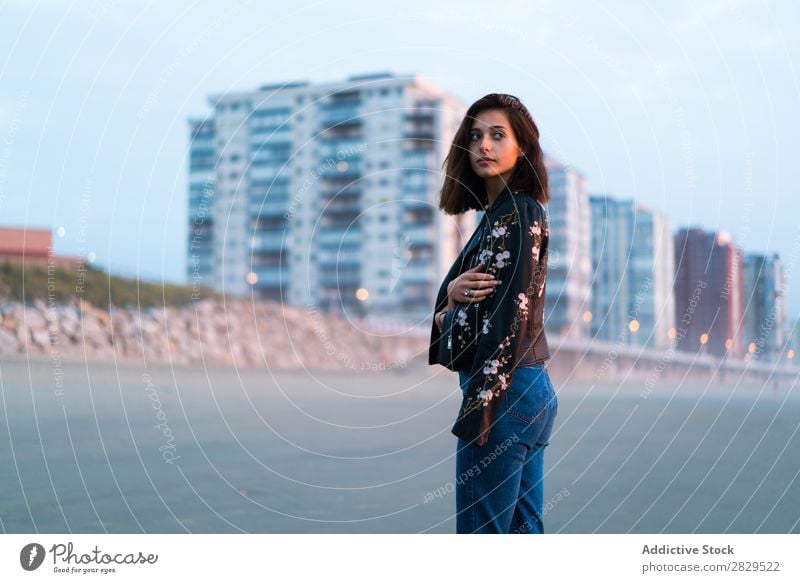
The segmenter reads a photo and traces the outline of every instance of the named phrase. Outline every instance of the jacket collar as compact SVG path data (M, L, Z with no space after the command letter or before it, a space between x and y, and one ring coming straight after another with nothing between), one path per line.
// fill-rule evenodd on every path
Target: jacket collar
M512 191L509 184L507 182L506 184L494 201L485 211L487 214L498 207L502 200L511 195Z

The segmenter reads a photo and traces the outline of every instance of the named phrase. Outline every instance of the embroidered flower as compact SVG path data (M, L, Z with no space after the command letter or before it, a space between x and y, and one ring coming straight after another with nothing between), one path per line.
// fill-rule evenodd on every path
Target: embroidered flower
M489 333L489 329L491 326L490 320L489 320L488 316L484 315L482 324L483 324L482 330L481 333L483 334L487 334Z
M484 367L483 371L484 375L496 374L498 365L500 364L498 359L493 359L488 365Z
M520 292L517 297L517 301L518 311L526 318L528 311L528 296L524 293Z
M497 237L499 237L505 235L507 231L505 226L495 227L492 231L492 236ZM496 221L495 224L499 224Z
M510 253L507 249L495 255L495 264L497 268L501 268L505 266L507 259L510 258Z
M532 236L537 236L541 235L541 228L538 221L534 221L532 226L531 226L529 230Z
M498 380L500 384L502 390L505 390L508 386L509 379L507 373L503 373L499 375L498 376Z
M463 327L468 325L467 322L467 315L466 311L462 308L457 313L458 320L457 321L459 325Z
M488 403L492 398L493 394L491 390L483 390L478 394L478 398L482 401L483 401L483 406L489 405L488 404Z

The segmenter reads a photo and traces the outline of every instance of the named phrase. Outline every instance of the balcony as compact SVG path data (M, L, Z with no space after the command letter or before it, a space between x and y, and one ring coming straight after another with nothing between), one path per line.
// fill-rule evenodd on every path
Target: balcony
M320 107L319 112L321 126L321 130L335 126L339 127L357 125L361 126L361 112L360 114L361 105L360 101L355 101L344 104L339 104Z
M289 201L284 199L285 200L269 200L262 202L251 202L248 208L250 216L254 218L263 217L277 217L285 214L288 210Z
M287 237L285 232L279 232L275 233L266 233L255 235L251 240L251 250L254 252L264 252L277 251L282 249L285 241L288 245L289 238Z
M408 112L404 116L407 121L413 123L418 124L434 125L436 117L436 111L429 109L416 109Z
M427 210L432 208L431 204L424 193L412 192L413 193L405 192L406 195L403 200L404 208L411 211Z
M351 268L361 266L361 254L357 247L355 250L346 250L342 249L334 251L324 250L320 250L317 255L317 263L321 266L333 267L331 266Z
M402 278L404 282L415 284L422 284L429 283L437 278L436 276L432 262L418 262L412 261L402 268Z
M408 239L411 244L432 244L436 236L432 224L423 224L421 225L410 225L405 227L404 234Z
M361 286L361 275L359 270L341 270L325 270L320 273L318 281L319 285L326 287L339 288L356 288Z
M349 203L347 204L354 203L360 199L362 192L361 187L357 184L349 183L340 188L330 187L322 189L320 196L323 203L328 201L332 202Z
M362 159L360 158L352 158L348 160L341 160L329 165L320 168L319 174L323 179L328 180L340 181L345 180L351 181L361 176L363 169ZM325 163L324 159L321 164Z
M432 151L426 150L416 150L406 150L403 155L403 168L413 170L432 170L430 169L438 170L440 166L436 157Z
M330 158L335 160L346 159L353 157L359 157L365 147L363 138L359 137L352 137L348 138L338 137L329 137L328 139L318 142L317 151L321 158Z
M331 228L331 229L320 230L315 237L316 243L321 247L332 247L335 249L340 246L344 246L361 243L361 231L358 229Z
M361 206L358 199L351 197L340 198L338 196L337 198L330 200L322 206L321 211L326 215L341 217L341 216L354 217L358 216L361 212Z

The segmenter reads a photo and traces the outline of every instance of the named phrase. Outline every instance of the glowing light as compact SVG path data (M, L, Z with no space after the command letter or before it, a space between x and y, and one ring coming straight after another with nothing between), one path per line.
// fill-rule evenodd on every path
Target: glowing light
M252 272L248 272L246 276L246 280L248 284L253 285L258 282L258 275L254 272L250 271Z
M348 163L345 161L339 161L336 166L338 171L343 172L348 169Z
M795 353L794 350L790 349L787 353L787 358L789 359L793 359Z
M708 342L708 338L709 338L707 333L703 333L700 337L700 342L703 346L704 345Z
M725 341L725 345L726 349L730 350L732 348L733 344L733 340L729 338Z
M367 289L363 288L359 288L355 293L357 299L361 301L365 300L369 297L369 293Z
M584 322L588 323L592 321L593 316L591 312L587 310L583 313L582 317Z
M755 343L750 343L748 347L748 352L752 354L753 353L756 351L756 347L757 348Z
M640 326L638 320L633 319L629 324L629 331L634 332L638 331Z
M674 327L670 327L668 331L668 335L669 339L675 339L677 335L676 329Z

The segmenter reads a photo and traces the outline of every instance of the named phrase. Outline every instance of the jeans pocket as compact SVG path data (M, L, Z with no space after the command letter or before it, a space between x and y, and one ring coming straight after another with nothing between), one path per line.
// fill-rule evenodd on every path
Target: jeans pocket
M551 400L549 380L545 367L529 366L517 368L507 389L507 393L504 400L504 409L507 414L527 424L533 424L541 420L547 415Z

